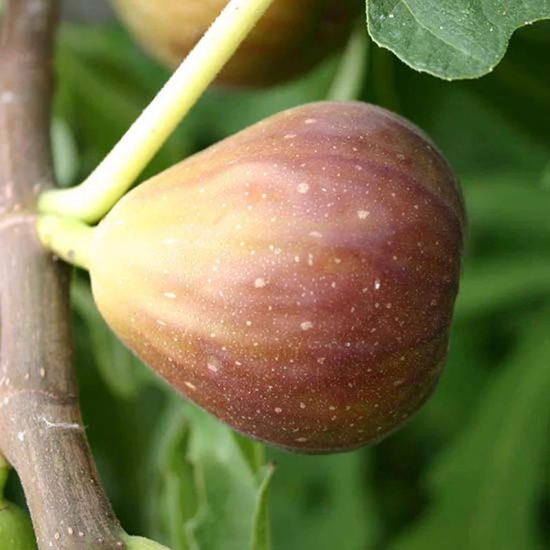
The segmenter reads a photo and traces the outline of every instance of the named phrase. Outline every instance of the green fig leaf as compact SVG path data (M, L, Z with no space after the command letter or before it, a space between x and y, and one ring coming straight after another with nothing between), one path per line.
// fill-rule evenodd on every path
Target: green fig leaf
M158 462L155 468L158 478L156 496L150 507L154 515L152 522L161 539L178 550L234 550L270 550L270 534L267 507L267 491L274 467L266 462L262 445L242 437L203 411L177 397L165 418L159 424Z
M376 43L390 50L404 62L413 68L447 80L479 77L491 71L504 56L510 37L516 29L542 19L550 19L550 0L524 0L520 2L505 2L501 0L440 0L436 2L423 0L369 0L367 4L367 19L369 32Z
M187 453L189 441L190 425L189 419L186 414L187 404L177 403L172 397L172 404L160 418L156 430L157 437L153 446L156 450L153 456L152 470L153 488L149 504L149 522L152 527L155 538L168 542L178 550L187 550L192 548L191 541L186 528L186 523L192 519L197 511L197 496L194 484L194 473L192 465L187 459Z
M538 515L537 506L540 495L540 485L545 473L550 423L550 371L548 367L550 316L546 315L527 317L519 334L520 343L500 373L494 377L490 389L483 394L481 403L473 414L469 425L433 466L429 478L435 494L431 508L417 523L391 546L391 550L423 550L441 548L442 540L447 550L462 550L466 548L489 550L529 550L541 547L536 528Z
M272 464L268 464L258 472L262 480L258 490L258 494L256 502L256 506L253 518L252 537L251 550L270 550L272 546L271 543L271 520L269 512L269 494L268 489L276 467ZM260 447L259 443L254 445Z
M264 504L266 481L272 474L273 468L267 465L258 471L253 469L241 450L242 443L238 443L234 432L197 407L190 407L189 411L194 427L190 435L188 454L188 459L194 467L195 479L198 495L198 507L197 514L189 524L190 532L201 550L224 548L230 550L256 549L252 546L253 541L264 541L263 537L255 535L254 530L260 526L257 521L259 510ZM249 445L261 445L250 441ZM260 548L266 549L265 541Z

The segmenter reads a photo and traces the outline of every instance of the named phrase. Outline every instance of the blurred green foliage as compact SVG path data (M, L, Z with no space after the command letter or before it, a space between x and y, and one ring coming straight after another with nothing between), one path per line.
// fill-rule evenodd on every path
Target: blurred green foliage
M326 97L333 90L353 90L357 97L398 111L424 128L449 158L462 180L469 213L467 252L447 369L433 398L406 427L373 448L342 455L306 457L275 451L242 438L177 396L116 341L95 310L84 274L75 275L74 303L78 371L84 417L97 463L117 513L128 532L149 536L177 550L334 550L532 550L550 547L550 191L548 185L550 170L550 46L536 25L517 34L504 61L492 74L476 81L445 82L413 71L372 43L368 54L348 52L345 68L335 58L300 81L267 92L210 91L204 96L142 176L148 177L197 150L283 108ZM65 26L57 47L56 155L59 171L66 183L77 183L101 160L169 75L140 52L118 27L87 28ZM349 71L354 59L358 70Z

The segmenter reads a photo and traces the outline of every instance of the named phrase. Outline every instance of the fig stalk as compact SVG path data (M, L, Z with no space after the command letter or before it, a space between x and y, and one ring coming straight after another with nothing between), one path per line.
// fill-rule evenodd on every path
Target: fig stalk
M100 220L129 188L142 170L146 166L190 109L196 102L237 48L274 0L230 0L219 16L150 104L106 157L80 186L69 189L48 191L42 194L38 203L39 210L45 213L53 213L70 216L91 223Z
M38 235L43 245L54 253L60 258L69 263L84 269L89 269L89 250L94 229L78 220L71 218L64 218L52 215L45 215L38 218L37 223L37 229Z

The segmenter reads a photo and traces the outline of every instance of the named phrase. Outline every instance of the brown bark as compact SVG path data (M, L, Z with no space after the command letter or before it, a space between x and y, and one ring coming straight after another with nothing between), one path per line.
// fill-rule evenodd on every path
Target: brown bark
M58 8L56 0L8 0L0 32L0 449L19 474L29 506L40 549L122 548L121 530L103 490L90 451L80 414L73 362L71 319L68 288L70 275L69 268L46 253L37 240L34 227L35 204L38 193L53 184L49 134L53 73L52 61L54 31Z

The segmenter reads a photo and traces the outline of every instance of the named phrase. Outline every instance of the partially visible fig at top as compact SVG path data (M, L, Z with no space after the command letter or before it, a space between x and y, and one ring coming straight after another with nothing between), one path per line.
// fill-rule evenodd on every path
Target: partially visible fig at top
M232 86L255 87L271 86L299 77L342 47L349 36L354 22L357 18L364 15L364 0L275 0L272 5L219 75L217 83ZM119 14L129 30L146 51L168 67L175 68L191 50L226 4L228 0L112 0Z
M110 326L131 349L181 393L235 429L276 446L307 453L344 451L370 444L392 432L416 412L432 392L444 366L455 299L458 289L466 214L458 182L444 157L417 127L385 109L359 102L318 102L281 112L195 155L142 184L125 196L98 226L92 244L90 270L95 301Z

